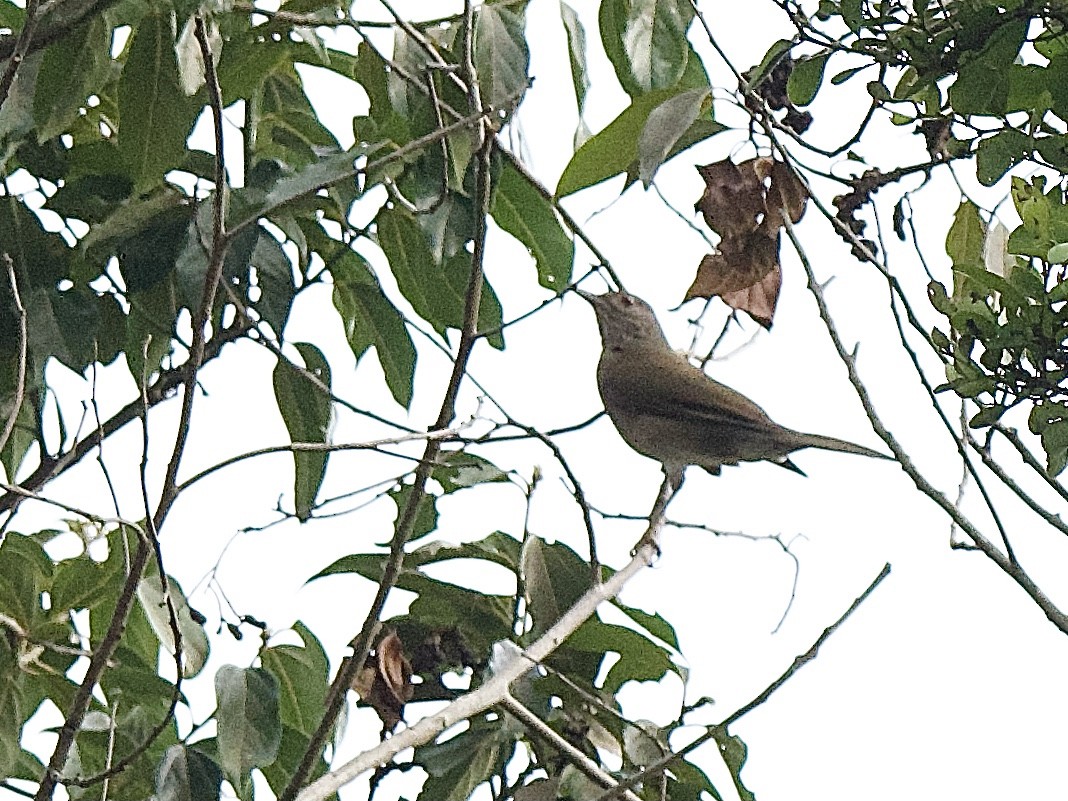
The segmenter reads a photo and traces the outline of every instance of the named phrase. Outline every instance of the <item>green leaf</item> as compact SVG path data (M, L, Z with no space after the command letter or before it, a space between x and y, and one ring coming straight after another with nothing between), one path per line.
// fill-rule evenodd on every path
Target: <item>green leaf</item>
M518 104L528 84L529 52L525 35L525 21L522 13L517 13L504 4L483 3L477 7L474 34L474 61L480 85L482 101L500 109L505 108L507 104Z
M423 767L429 775L418 795L417 801L466 801L479 786L495 777L502 762L510 756L513 738L499 722L474 721L468 730L439 743L433 743L416 749L413 761Z
M954 265L983 264L983 251L987 234L987 226L980 214L978 207L972 201L966 200L958 207L946 239L946 251Z
M881 102L885 102L891 100L891 94L889 89L880 81L874 80L866 83L866 89L869 95L874 99Z
M527 595L528 609L533 621L531 636L535 638L552 626L590 587L593 578L590 566L571 549L561 543L549 544L537 536L529 536L523 545L521 567Z
M133 32L118 86L119 132L119 147L137 189L141 191L160 181L166 172L180 165L184 158L187 139L198 108L184 94L179 86L173 13L158 7L143 16Z
M162 360L171 352L171 340L179 307L173 278L168 278L142 291L128 293L127 298L131 307L126 320L126 335L124 351L128 367L138 388L160 368Z
M16 620L24 630L32 629L34 620L42 613L40 592L47 587L52 578L54 565L40 544L30 537L12 533L5 538L0 561L0 613Z
M807 106L814 100L823 80L825 69L830 53L823 53L799 59L795 64L787 82L787 95L792 103L797 106Z
M419 316L426 320L441 334L449 324L453 315L446 310L443 315L440 302L440 271L421 228L412 217L398 208L389 209L384 207L376 217L377 240L386 256L399 288Z
M574 243L562 227L550 201L540 194L507 160L502 168L491 211L494 221L504 230L525 245L537 264L539 284L554 291L560 291L570 280L574 259Z
M43 50L30 54L23 60L3 104L0 108L0 141L16 141L26 136L33 129L34 121L33 114L37 77L43 57Z
M112 64L109 54L112 32L107 15L97 14L46 49L37 78L37 90L34 97L34 117L38 141L42 142L67 131L79 114L79 109L87 104L88 97L95 93L110 71Z
M7 637L0 638L0 775L12 778L15 774L15 768L23 754L22 750L19 746L23 725L32 712L26 686L30 679L28 674L18 668L18 657Z
M968 423L970 428L977 429L988 427L997 423L1007 410L1007 408L1002 406L988 406L980 409L979 412L972 416Z
M112 591L114 582L118 576L122 574L122 561L117 558L110 558L104 562L97 562L84 554L79 557L62 561L56 565L55 577L50 590L53 610L78 610L94 607Z
M278 682L270 672L262 668L238 668L231 665L223 665L215 676L217 735L219 760L226 777L236 788L240 797L249 799L251 791L250 772L252 768L262 767L274 761L280 744L281 731Z
M859 33L863 25L864 21L862 5L862 0L841 0L840 9L841 15L843 20L853 33Z
M658 681L669 672L680 674L680 668L673 663L667 650L641 634L628 628L605 623L596 616L585 622L568 641L567 649L594 654L618 654L619 658L608 671L600 687L601 691L614 696L627 681Z
M292 176L282 178L267 194L263 214L269 214L294 201L311 195L322 189L354 178L358 171L354 164L356 159L362 155L362 150L358 149L326 156L305 166Z
M949 101L955 112L966 115L975 114L1003 115L1007 112L1011 78L1011 69L1026 39L1028 20L1021 18L1008 21L995 29L987 38L978 57L962 61L956 81L948 88Z
M462 328L464 312L471 275L471 253L465 249L461 249L446 260L442 268L444 280L441 301L449 295L454 313L450 326L458 329ZM492 347L502 351L504 347L503 328L503 312L496 292L484 277L483 282L476 329Z
M8 439L0 453L0 462L3 466L8 483L15 483L19 469L31 445L36 441L37 417L33 402L25 396L16 417L14 426ZM5 414L9 414L9 404L4 403L3 408Z
M272 375L277 404L293 443L327 443L332 409L331 397L305 374L287 361L279 360ZM325 474L328 451L295 450L293 455L295 468L294 501L296 517L303 523L310 519L315 500ZM319 383L329 391L331 384L330 367L322 353L316 346L299 341L295 346L303 359L306 371L317 378Z
M160 801L210 801L221 798L222 775L219 766L209 758L195 749L182 745L172 745L166 752L157 770L155 800Z
M112 203L109 208L110 214L98 224L92 226L89 232L79 243L83 253L91 255L110 255L109 249L121 242L133 238L145 229L149 228L152 220L161 218L166 214L183 205L184 201L180 194L170 189L163 189L146 196L136 197L117 203ZM118 175L113 191L121 193L126 185L122 180ZM105 201L110 196L104 195Z
M431 533L436 529L438 522L438 512L436 506L436 497L424 491L420 495L415 513L415 518L408 537L409 542L417 540ZM388 492L389 496L394 502L397 508L395 527L400 525L402 517L411 500L414 485L408 484L403 484L395 487Z
M127 201L134 185L127 176L110 172L81 176L68 180L45 202L45 207L68 219L73 218L93 224L106 220L115 210L117 206Z
M676 87L685 71L692 52L685 34L693 17L692 5L681 0L605 0L601 4L599 16L602 43L624 90L634 98L651 91Z
M467 488L486 483L508 482L508 475L493 463L480 456L463 451L445 451L440 454L439 462L433 469L432 476L442 487L445 493L450 493L458 489Z
M309 737L290 726L283 724L280 744L277 757L270 765L264 766L261 770L276 798L280 796L301 763L309 746ZM327 765L321 753L314 763L307 777L309 784L327 771ZM345 715L341 715L342 720L337 725L343 725ZM322 713L322 707L320 707L320 717Z
M723 796L718 791L704 771L690 761L683 759L674 761L671 768L670 776L673 780L669 785L669 796L675 801L698 801L704 798L703 793L707 793L716 801L723 801Z
M168 591L176 613L179 632L181 636L183 674L184 678L191 678L199 674L207 660L210 648L207 635L202 624L192 618L188 601L179 585L173 577L168 577ZM169 610L164 599L163 587L158 573L146 574L138 584L137 595L145 614L161 644L171 655L176 651Z
M125 318L113 295L98 296L93 290L82 287L74 287L64 290L56 288L35 287L24 293L23 302L26 310L30 352L42 360L53 356L72 370L79 373L98 358L104 363L113 360L121 344L115 334L125 327Z
M581 121L590 84L586 55L586 37L585 30L577 13L565 2L560 1L560 7L561 18L567 37L572 84L580 122L580 131L585 127Z
M1035 141L1026 134L1014 128L1007 128L992 136L981 139L976 148L976 174L979 181L985 186L991 186L999 180L1014 166L1024 161L1032 155Z
M734 782L740 801L756 801L756 796L742 783L741 772L745 765L747 758L747 747L744 741L739 737L731 734L724 728L716 726L714 730L714 736L722 758L728 768Z
M314 733L322 717L326 697L329 686L329 663L321 643L305 625L298 621L293 627L303 642L303 647L291 645L279 645L264 649L261 653L262 666L276 678L279 689L279 715L282 723L308 737Z
M872 65L865 64L860 66L847 69L835 74L831 79L831 83L836 86L843 84L849 80L854 76L867 69ZM894 95L895 99L902 99L897 96L897 90L902 88L905 83L905 78L903 77L898 84Z
M750 88L756 88L765 79L784 56L789 52L793 45L792 41L784 39L779 39L771 45L758 65L749 72L748 81Z
M674 90L662 90L642 95L602 130L586 141L575 153L561 175L555 194L560 198L627 171L638 158L637 143L652 111L662 103L678 93Z
M482 560L500 565L512 573L516 573L520 556L520 543L513 537L502 532L494 532L479 540L457 545L440 540L432 541L413 549L406 555L405 565L413 568L454 559L469 559Z
M232 104L240 99L250 100L258 94L267 76L272 74L287 61L288 49L284 43L279 43L268 37L252 39L233 37L227 41L221 55L217 69L218 79L222 90L224 107Z
M296 292L293 276L293 269L288 257L276 239L265 232L259 232L251 255L250 264L255 270L259 296L253 305L279 338L283 335L285 327Z
M646 631L669 645L678 652L680 648L676 633L673 627L658 613L651 614L622 603L618 599L614 599L612 603L638 625Z
M137 231L117 244L117 253L120 267L127 291L133 293L149 290L171 276L177 265L179 257L187 247L190 227L195 209L192 205L177 205L165 208ZM199 306L203 291L203 277L194 295L193 307Z
M1056 476L1063 472L1068 462L1068 404L1060 403L1042 403L1034 405L1029 416L1029 428L1031 432L1039 435L1047 457L1047 472L1052 476Z
M461 632L470 651L477 654L486 653L494 642L511 637L513 621L514 599L511 595L498 595L479 592L428 577L420 571L406 567L397 581L397 588L417 594L409 609L409 616L430 628L442 629L454 627ZM340 558L311 578L308 582L333 575L356 573L373 582L381 582L385 557L382 553L353 554ZM423 547L427 549L438 546L431 544Z
M682 138L710 103L711 89L691 89L669 98L651 111L642 130L637 149L640 178L647 189L650 185L656 172Z
M374 346L388 386L396 402L407 409L412 401L416 351L402 316L384 294L363 258L352 251L348 251L331 264L331 272L334 282L333 302L342 319L347 339L354 355L358 361L370 346Z

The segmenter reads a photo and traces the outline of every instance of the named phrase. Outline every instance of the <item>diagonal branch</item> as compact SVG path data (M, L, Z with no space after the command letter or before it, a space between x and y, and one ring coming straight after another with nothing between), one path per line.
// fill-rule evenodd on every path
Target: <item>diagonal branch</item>
M654 541L664 521L662 516L651 520L646 543L637 549L630 562L603 583L593 585L546 633L477 689L455 700L439 712L422 719L418 723L386 740L315 781L296 796L296 801L324 801L346 784L368 771L389 761L403 750L428 742L443 731L499 703L508 696L511 683L545 659L595 612L600 603L616 597L631 578L653 561L657 552Z
M140 396L125 406L72 446L66 453L54 458L43 458L40 465L24 480L19 484L19 490L7 490L0 497L0 512L10 511L16 508L26 495L37 492L53 478L76 464L108 437L133 420L143 416L144 409L153 407L171 397L184 380L184 365L161 373L153 385L146 390L147 402L143 402ZM236 323L216 336L206 345L205 362L214 359L225 345L239 339L247 333L248 328Z
M7 275L10 285L18 323L18 338L16 374L16 382L10 415L0 430L0 452L4 448L15 426L24 400L27 359L27 344L28 340L27 323L27 315L20 296L14 262L8 253L2 253L2 260L7 269ZM16 476L7 476L13 483Z
M343 706L347 689L365 661L385 603L401 572L405 546L413 531L426 486L441 447L440 440L430 439L427 443L405 507L398 516L390 551L376 595L360 631L351 643L352 655L344 663L331 685L323 718L311 739L300 764L280 797L281 801L292 801L317 760ZM481 143L476 155L475 220L476 224L461 336L451 374L433 430L445 429L455 415L456 400L477 335L477 327L484 276L483 269L490 200L491 181L490 170L495 140L490 130L486 110L477 106L472 113L478 121Z
M153 528L158 532L177 496L177 473L187 443L198 372L204 363L207 328L222 275L228 244L228 240L224 226L228 195L225 170L222 96L203 16L198 15L195 20L195 36L199 44L213 121L215 154L214 161L214 174L215 190L213 198L212 239L210 259L204 282L202 298L193 321L192 339L188 361L185 366L185 385L179 423L172 455L168 464L160 499L152 519Z
M641 771L620 781L618 786L597 797L594 801L610 801L621 797L622 792L658 775L669 766L708 741L725 735L727 727L765 702L802 667L816 658L821 647L829 638L859 607L891 572L891 566L887 562L876 577L839 618L826 628L806 652L796 657L787 669L752 700L735 711L720 723L713 726L707 732L677 751L666 755Z

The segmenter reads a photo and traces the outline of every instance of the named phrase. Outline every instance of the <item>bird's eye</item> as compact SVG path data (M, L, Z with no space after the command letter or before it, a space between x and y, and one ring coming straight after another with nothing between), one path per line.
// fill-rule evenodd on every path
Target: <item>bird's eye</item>
M620 296L621 304L625 306L630 306L634 304L634 298L627 294L621 294Z

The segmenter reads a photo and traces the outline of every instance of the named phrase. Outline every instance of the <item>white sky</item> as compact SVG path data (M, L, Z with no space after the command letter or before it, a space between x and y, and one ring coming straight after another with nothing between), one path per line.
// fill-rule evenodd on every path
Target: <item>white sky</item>
M801 564L796 596L782 629L772 633L789 599L794 564L775 544L677 529L665 533L662 559L626 589L624 601L661 614L678 628L691 674L687 697L713 696L723 717L761 691L841 613L889 560L894 572L808 666L734 729L750 747L744 780L760 799L886 800L900 798L1063 798L1068 642L1010 580L978 554L949 550L949 521L915 490L896 464L808 450L795 457L808 479L767 464L728 468L716 479L692 470L671 516L749 535L782 535ZM303 587L303 580L340 556L389 539L394 506L384 501L349 517L237 535L242 527L269 522L279 496L292 496L292 458L279 454L229 468L179 499L162 537L168 566L189 593L230 541L217 576L234 606L280 630L299 618L321 635L334 659L361 622L375 588L359 578L338 577ZM879 447L819 321L796 257L784 255L784 284L774 327L731 359L711 365L715 377L749 395L782 424ZM823 281L846 343L861 342L858 366L882 416L926 475L952 499L960 479L951 441L938 426L893 334L884 285L810 210L801 235ZM599 346L592 310L571 297L507 331L508 349L500 354L480 343L471 370L515 418L544 429L581 421L600 409L593 374ZM691 308L673 314L705 245L652 194L633 187L617 202L618 179L566 201L632 291L650 301L677 347L689 343ZM288 441L271 390L272 355L244 343L204 369L183 476L243 450ZM450 365L422 340L412 415L392 404L372 357L353 370L339 322L318 311L330 296L318 290L301 299L286 338L316 342L332 361L336 393L412 425L425 426L434 418ZM559 97L571 84L553 69L567 62L556 0L532 0L528 14L535 86L519 114L522 148L537 175L551 187L569 156L573 121ZM659 484L659 466L629 450L603 418L591 428L559 439L591 502L604 511L647 514ZM482 451L499 465L529 474L536 463L548 474L533 504L532 530L585 551L581 519L544 447L526 443ZM722 45L742 70L758 61L771 41L789 33L770 3L703 2L702 7ZM495 530L521 531L524 499L512 486L461 492L441 505L441 539L476 538ZM544 297L524 249L496 234L485 267L510 320ZM701 192L693 165L727 157L744 135L725 134L680 156L658 175L663 193L686 214ZM1034 521L1008 502L1003 506L1021 558L1056 599L1063 558ZM929 260L948 277L942 243L959 193L944 175L920 196L917 216ZM334 454L322 495L338 494L403 471L405 465L368 454ZM141 433L129 427L104 447L128 517L140 517L136 475ZM319 71L309 71L309 92L340 136L348 136L360 97ZM830 144L855 120L864 78L813 107L813 136ZM629 714L663 723L675 717L682 695L677 679L660 686L630 686L623 692ZM98 469L88 462L50 486L48 494L107 514L109 503ZM596 132L622 109L625 100L603 58L591 47L592 86L587 117ZM223 663L249 664L256 647L253 636L238 644L223 635L202 678L186 686L205 716L212 704L211 674ZM858 149L864 156L894 164L923 158L922 139L885 125L877 140ZM620 565L640 531L633 523L597 523L603 561ZM174 402L152 412L156 489L178 409ZM102 414L125 403L133 389L123 365L104 370ZM342 758L377 740L378 720L364 710L352 716ZM896 247L890 266L918 299L927 280L909 249ZM382 429L339 413L335 441L368 439ZM734 792L712 746L696 757L728 799ZM54 511L29 504L18 529L55 524ZM49 379L86 398L88 385L55 367ZM596 3L575 1L594 41ZM215 621L214 597L201 590L190 601ZM492 592L511 589L461 570L462 580ZM716 85L730 85L714 56L707 61ZM460 418L478 407L470 387L461 398ZM359 2L356 16L382 16L375 4ZM357 781L341 797L363 798L366 785ZM741 346L756 327L749 325L730 342ZM399 10L419 12L428 6L413 1ZM403 593L396 593L390 609L403 610ZM967 509L979 509L970 487ZM577 273L589 262L580 249Z

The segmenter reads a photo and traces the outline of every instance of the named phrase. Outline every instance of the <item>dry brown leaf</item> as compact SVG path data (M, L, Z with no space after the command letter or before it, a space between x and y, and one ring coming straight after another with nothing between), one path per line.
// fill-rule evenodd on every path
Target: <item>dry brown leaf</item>
M360 695L361 699L375 710L388 730L393 731L402 719L404 707L414 691L411 682L412 668L404 653L402 642L396 632L390 631L381 640L353 681L351 688Z
M793 222L799 221L804 213L808 195L804 186L785 164L762 156L736 164L727 160L697 167L705 183L704 193L696 205L710 228L720 236L717 252L704 256L686 296L687 300L696 297L720 297L732 307L748 313L765 327L770 328L781 284L781 270L779 262L779 243L784 214Z
M746 238L747 246L731 247L703 257L693 283L686 293L685 300L700 297L710 298L741 290L760 282L770 272L778 269L778 240L767 237L763 228Z
M774 270L768 272L761 281L747 288L721 295L722 300L736 310L744 311L764 327L769 330L772 325L782 280L781 270L777 265Z
M808 194L807 190L795 174L785 163L775 162L770 174L769 201L773 200L778 207L787 212L792 223L797 223L801 220L807 204Z
M708 226L725 238L743 236L756 228L766 210L763 198L763 183L756 171L751 168L743 169L727 159L713 164L698 166L698 170L705 183L705 190L695 208L702 213Z

